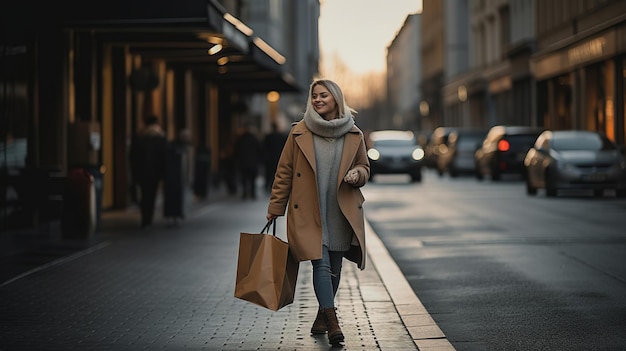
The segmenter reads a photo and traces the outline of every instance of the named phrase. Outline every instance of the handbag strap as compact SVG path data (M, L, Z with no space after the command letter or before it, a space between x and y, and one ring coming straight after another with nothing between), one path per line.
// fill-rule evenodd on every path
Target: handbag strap
M271 220L267 222L267 223L263 228L260 233L262 234L266 233L269 234L269 230L271 226L273 231L272 235L276 236L276 220L275 218Z

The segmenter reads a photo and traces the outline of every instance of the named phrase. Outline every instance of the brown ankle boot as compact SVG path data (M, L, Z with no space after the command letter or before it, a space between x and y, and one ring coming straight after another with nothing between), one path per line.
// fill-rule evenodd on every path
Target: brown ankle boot
M318 312L316 318L311 329L311 333L314 334L325 334L327 330L327 326L325 322L323 314L323 310L319 307Z
M336 344L344 341L344 336L339 325L335 309L334 306L330 308L324 308L323 311L324 320L328 329L328 338L330 344Z

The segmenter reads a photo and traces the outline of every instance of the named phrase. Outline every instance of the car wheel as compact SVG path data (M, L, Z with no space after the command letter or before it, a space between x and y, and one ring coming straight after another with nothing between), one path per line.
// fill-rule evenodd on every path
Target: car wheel
M420 182L422 181L422 177L421 172L418 172L411 174L411 181L414 182Z
M596 197L603 197L604 193L604 190L602 189L594 189L593 192L593 196Z
M495 160L494 159L493 163L490 168L491 178L492 181L498 181L501 179L501 175L497 165L497 161Z
M499 181L501 178L501 176L499 172L494 170L492 170L491 176L491 180L494 181Z
M523 180L527 180L528 178L528 171L527 169L523 169L521 172L521 176Z
M626 197L626 189L617 189L615 190L616 196L616 197L620 197L621 198Z
M451 177L455 178L459 176L459 170L458 172L455 168L451 167L448 172L450 176Z
M475 176L478 181L482 181L483 180L483 176L481 172L481 170L478 165L476 165L475 170Z
M526 189L527 195L536 195L537 193L537 188L533 187L531 184L529 179L526 179Z

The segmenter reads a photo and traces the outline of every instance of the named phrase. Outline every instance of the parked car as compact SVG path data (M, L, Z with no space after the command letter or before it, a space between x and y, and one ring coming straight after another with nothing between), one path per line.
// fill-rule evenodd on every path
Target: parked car
M475 153L476 173L476 179L481 180L489 175L493 181L500 180L503 174L513 174L525 177L524 159L528 151L532 146L539 135L544 129L526 126L518 126L498 125L490 128L481 146Z
M476 170L475 166L474 155L477 149L479 148L487 133L487 129L459 128L450 132L448 136L447 148L441 149L438 158L437 170L441 176L446 172L452 177L456 177L462 174L474 174Z
M420 182L422 179L422 163L424 155L424 151L418 144L414 133L410 131L396 130L379 130L370 133L368 139L369 148L367 153L370 161L370 178L373 179L376 174L408 174L413 182Z
M592 189L595 196L602 196L605 189L614 189L617 196L622 197L626 196L626 159L620 149L603 134L595 131L567 130L552 131L548 130L541 134L526 155L524 162L527 172L526 187L528 195L535 195L539 188L545 189L548 197L556 196L558 189Z
M438 168L439 156L443 153L447 152L448 146L448 138L451 132L457 128L454 127L436 127L433 131L427 144L425 148L425 159L424 164L428 167L437 170L440 175L442 175Z

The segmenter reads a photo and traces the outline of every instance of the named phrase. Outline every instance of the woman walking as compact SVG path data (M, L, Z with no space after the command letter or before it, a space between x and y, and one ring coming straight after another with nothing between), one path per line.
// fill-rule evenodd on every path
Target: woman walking
M313 269L313 286L319 305L318 313L311 330L314 334L327 332L330 344L335 344L345 340L336 315L335 297L340 281L343 257L355 263L364 270L366 258L363 207L364 198L360 189L369 180L370 170L363 134L354 122L352 109L347 105L340 87L333 81L322 79L313 82L310 86L308 102L303 119L292 126L280 158L273 184L266 217L268 221L287 214L287 236L291 251L298 261L311 260Z

